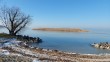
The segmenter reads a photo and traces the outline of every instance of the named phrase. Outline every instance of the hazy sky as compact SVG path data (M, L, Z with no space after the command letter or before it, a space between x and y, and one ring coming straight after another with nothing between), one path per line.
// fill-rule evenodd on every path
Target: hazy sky
M110 28L110 0L3 0L2 5L4 4L8 6L16 6L20 8L21 10L27 14L30 14L31 15L33 20L32 19L32 23L31 26L34 27L73 27L78 28L76 27L81 28L95 28L93 27L100 28Z

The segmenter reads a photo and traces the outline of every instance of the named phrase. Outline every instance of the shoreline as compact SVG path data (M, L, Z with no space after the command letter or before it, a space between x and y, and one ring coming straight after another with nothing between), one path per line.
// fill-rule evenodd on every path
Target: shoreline
M110 59L110 54L83 54L71 52L67 52L56 50L47 49L35 47L30 46L23 43L23 45L19 44L21 41L13 40L9 41L13 43L10 45L7 44L7 45L1 48L0 47L1 51L6 50L11 54L5 55L6 56L11 56L9 55L13 56L13 55L17 57L21 56L22 57L26 57L24 58L29 57L31 60L38 59L36 60L40 62L44 61L45 62L45 61L52 62L56 61L57 62L65 62L63 61L70 62L76 62L74 61L78 62L76 61L81 62L93 62L106 61L110 61L109 57ZM0 52L0 53L5 54L1 52ZM14 41L15 44L13 44Z
M88 32L88 30L84 30L77 28L34 28L31 30L35 30L46 31L59 32Z
M79 53L72 51L73 52L69 51L71 52L67 51L64 51L55 49L51 49L39 47L34 47L30 45L28 45L28 43L21 41L16 39L15 44L17 40L18 41L22 42L22 45L19 46L30 48L39 49L41 49L44 50L42 49L47 50L53 50L54 52L54 50L67 53L77 54L88 55L104 55L106 54L110 55L110 53ZM2 41L1 40L5 40L7 42L15 40L15 38L10 38L12 39L6 38L0 38L0 44L1 42L1 44L6 42ZM17 41L17 43L18 43L18 42ZM32 43L33 43L33 42L32 41ZM90 44L90 46L91 46L91 45Z
M33 58L36 58L41 61L46 61L44 60L53 61L61 61L61 62L65 61L69 62L67 61L71 62L76 61L87 62L91 61L89 62L100 61L110 61L110 60L108 60L110 58L110 55L103 55L91 54L87 55L89 54L81 54L66 52L64 52L56 50L52 50L37 48L28 48L20 47L22 48L17 47L13 47L13 48L2 48L4 49L8 49L9 50L10 49L10 52L14 52L18 54L21 53L25 56ZM22 52L18 51L20 50L24 50ZM106 59L107 59L107 60L103 60ZM36 55L37 53L37 57Z

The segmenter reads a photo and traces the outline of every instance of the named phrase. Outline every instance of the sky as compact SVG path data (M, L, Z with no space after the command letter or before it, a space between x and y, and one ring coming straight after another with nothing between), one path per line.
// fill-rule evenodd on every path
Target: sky
M3 0L2 3L2 5L6 5L10 7L19 7L23 13L28 14L32 17L31 24L30 26L33 28L46 27L59 27L64 28L62 27L71 28L108 28L109 30L110 26L110 0Z

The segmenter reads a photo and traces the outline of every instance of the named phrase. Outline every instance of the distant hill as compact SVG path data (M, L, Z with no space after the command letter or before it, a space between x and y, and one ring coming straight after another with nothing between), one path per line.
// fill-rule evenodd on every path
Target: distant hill
M89 32L86 30L84 30L76 28L35 28L32 30L36 30L47 31L51 31L64 32Z

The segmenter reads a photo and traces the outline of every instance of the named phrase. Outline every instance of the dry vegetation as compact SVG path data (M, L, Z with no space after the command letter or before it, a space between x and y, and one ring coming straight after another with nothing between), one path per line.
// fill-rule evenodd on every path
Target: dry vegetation
M109 57L110 59L110 55L89 55L85 54L87 55L82 54L78 54L74 53L75 54L71 53L63 52L56 50L50 50L38 48L26 48L22 47L24 48L20 47L22 48L14 48L16 49L10 48L3 48L6 49L10 50L10 52L13 52L18 54L22 54L23 56L27 56L31 58L37 58L42 62L47 62L45 61L52 62L109 62L110 61ZM33 53L32 55L30 54L24 53L19 51L23 49L25 52L29 52L29 51Z
M7 56L3 55L5 56L0 56L0 62L32 62L32 59L26 57L16 56Z
M87 32L89 31L85 30L74 28L35 28L32 30L36 30L47 31L52 31L65 32Z

